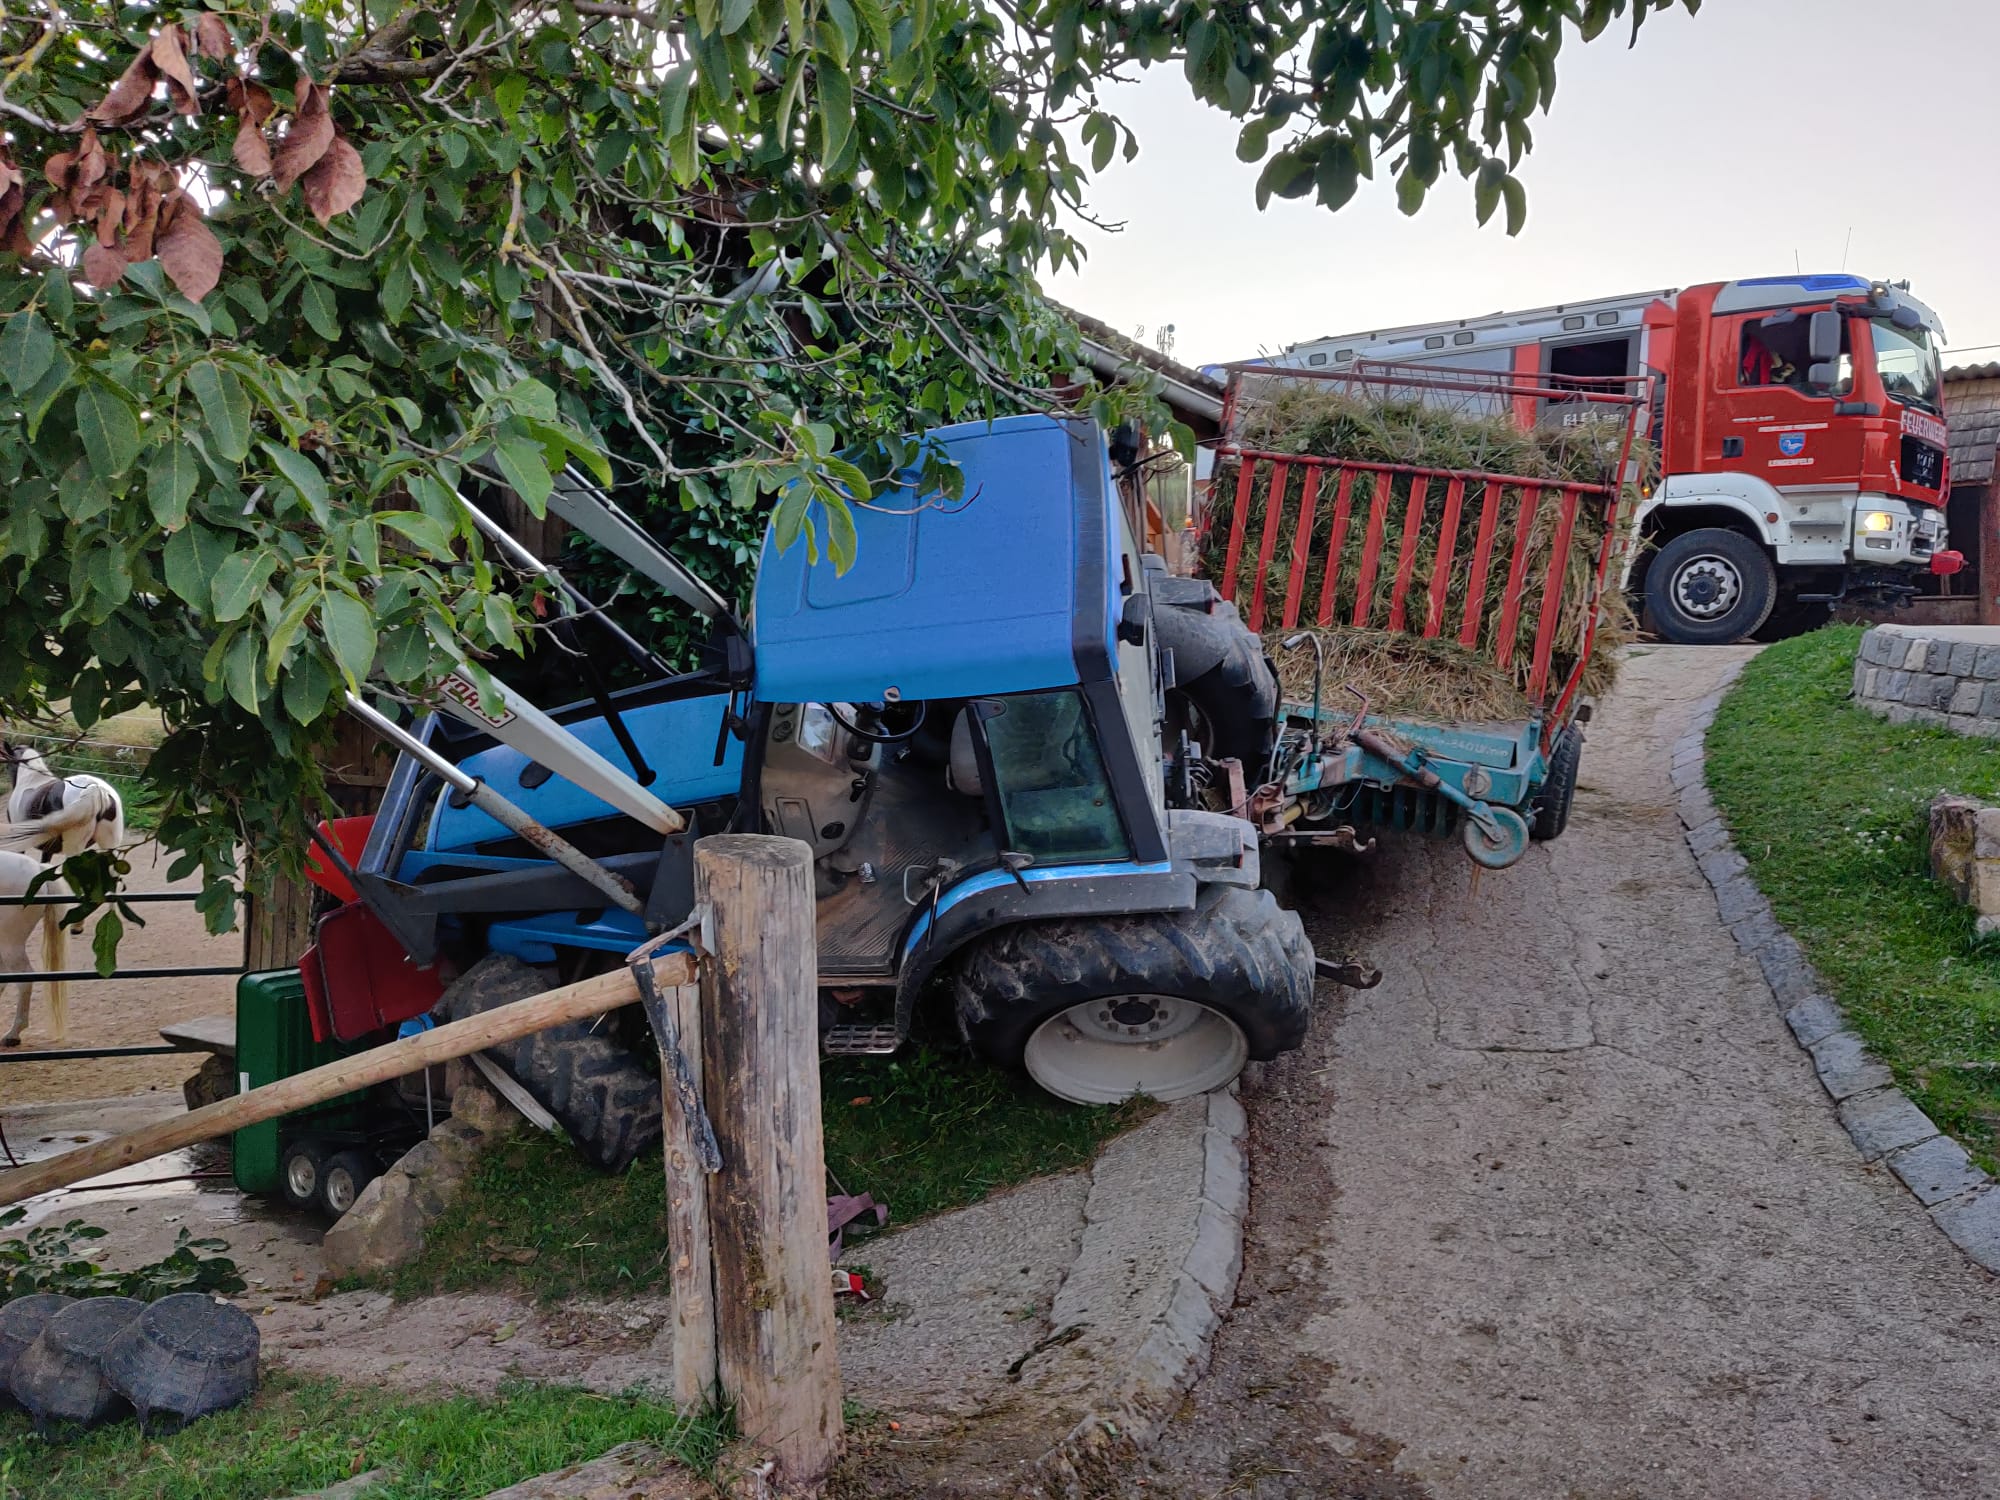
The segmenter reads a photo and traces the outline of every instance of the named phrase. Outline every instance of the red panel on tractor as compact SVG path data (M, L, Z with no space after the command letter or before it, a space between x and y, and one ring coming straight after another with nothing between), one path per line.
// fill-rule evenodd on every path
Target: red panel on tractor
M372 815L344 818L320 824L320 832L351 866L358 864L374 821ZM358 893L342 872L336 868L316 843L307 850L305 865L308 881L346 904L358 900Z
M353 1041L430 1011L441 996L444 984L434 967L419 968L411 963L402 946L370 909L358 903L342 907L319 920L315 943L300 961L316 1040Z

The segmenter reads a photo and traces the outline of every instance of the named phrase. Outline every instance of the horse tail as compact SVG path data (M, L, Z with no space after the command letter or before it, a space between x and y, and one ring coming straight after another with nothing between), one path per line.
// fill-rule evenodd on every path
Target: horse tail
M43 909L43 968L50 975L58 975L67 968L67 931L60 920L62 911L61 904L53 903ZM66 1038L68 1015L68 982L59 978L48 979L51 1027L53 1039L59 1042Z

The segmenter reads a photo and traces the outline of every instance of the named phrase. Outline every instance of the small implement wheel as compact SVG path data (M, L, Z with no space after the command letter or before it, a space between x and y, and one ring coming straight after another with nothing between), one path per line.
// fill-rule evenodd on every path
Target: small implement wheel
M378 1174L376 1163L370 1154L361 1150L347 1150L338 1153L326 1160L320 1174L319 1205L330 1219L337 1220L349 1211L365 1188Z
M1776 569L1768 552L1753 539L1726 528L1701 528L1670 539L1659 551L1646 575L1645 598L1658 635L1673 644L1728 644L1750 637L1769 617L1777 598Z
M1073 1103L1116 1103L1140 1093L1167 1102L1226 1085L1251 1058L1269 1058L1299 1045L1304 1037L1314 982L1313 956L1298 915L1280 908L1269 892L1214 885L1202 890L1194 911L1025 923L1001 930L973 946L957 978L957 1009L966 1036L985 1055L1004 1064L1023 1066L1042 1088Z
M1572 724L1559 733L1552 751L1548 776L1534 794L1530 808L1532 815L1530 835L1535 841L1544 842L1558 838L1567 827L1574 798L1584 737L1579 726Z
M1468 852L1475 862L1485 868L1497 870L1509 867L1520 860L1529 845L1529 830L1527 822L1520 813L1506 807L1491 807L1487 810L1498 829L1498 837L1491 835L1469 816L1463 826L1463 839Z
M280 1170L279 1191L284 1201L293 1208L307 1210L320 1206L321 1178L325 1155L324 1148L318 1141L308 1139L295 1142L285 1151Z

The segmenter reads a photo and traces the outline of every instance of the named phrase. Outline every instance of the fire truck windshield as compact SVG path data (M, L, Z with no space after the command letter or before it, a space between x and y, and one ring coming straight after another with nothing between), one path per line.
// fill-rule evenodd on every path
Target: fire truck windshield
M1890 319L1870 319L1878 369L1886 394L1921 407L1935 414L1940 412L1941 375L1939 358L1927 329L1899 329Z

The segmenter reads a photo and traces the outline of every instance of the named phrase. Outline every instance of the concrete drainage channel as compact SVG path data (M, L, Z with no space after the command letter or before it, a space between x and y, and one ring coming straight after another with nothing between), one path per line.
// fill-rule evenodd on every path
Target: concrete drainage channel
M1741 950L1756 960L1791 1031L1810 1056L1842 1124L1866 1160L1886 1165L1919 1201L1948 1238L1984 1269L2000 1273L2000 1193L1994 1180L1893 1083L1889 1069L1867 1051L1860 1037L1847 1028L1838 1004L1826 993L1797 941L1781 927L1733 843L1705 784L1705 737L1721 701L1740 669L1740 663L1698 707L1693 727L1674 747L1671 774L1687 842L1716 897L1719 913Z

